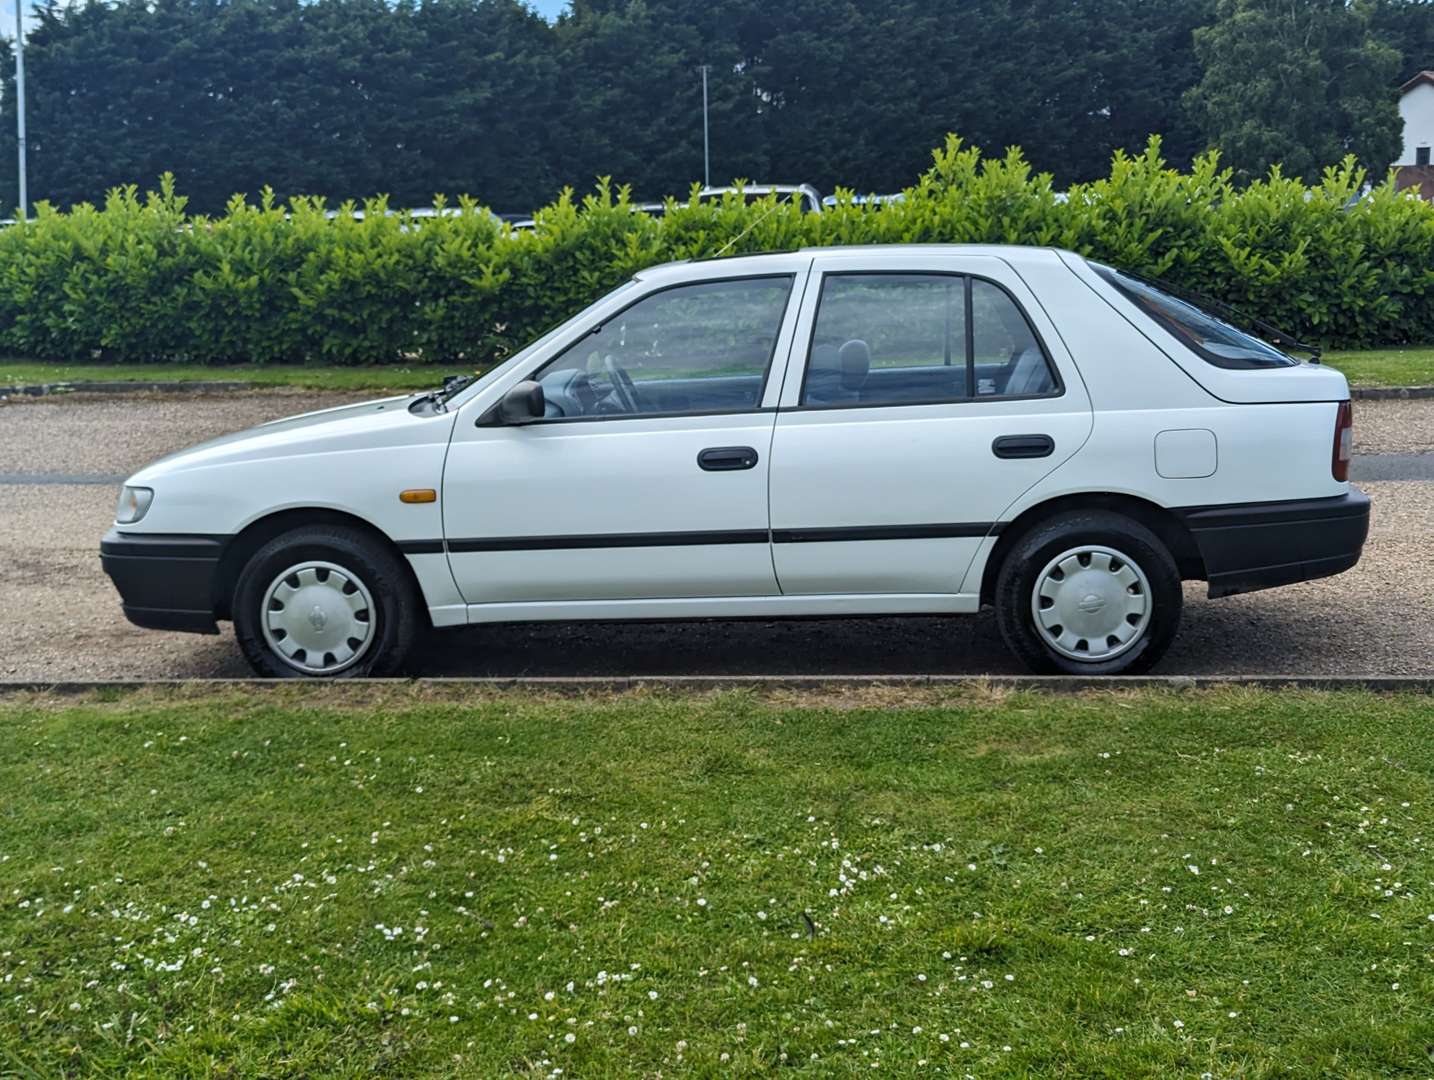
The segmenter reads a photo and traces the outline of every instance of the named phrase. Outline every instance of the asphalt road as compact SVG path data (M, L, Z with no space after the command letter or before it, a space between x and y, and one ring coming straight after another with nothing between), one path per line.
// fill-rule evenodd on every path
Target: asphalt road
M111 521L118 480L155 457L223 432L356 398L287 390L220 397L80 398L0 403L0 678L29 680L247 675L230 633L205 637L139 630L126 622L97 558L98 540ZM1157 671L1166 674L1434 675L1434 485L1434 401L1389 401L1357 405L1355 474L1375 502L1374 522L1361 564L1337 578L1216 601L1205 600L1202 585L1188 584L1182 634ZM1018 673L988 614L967 618L898 618L806 621L620 624L531 624L435 633L423 649L423 671L435 675L565 675Z

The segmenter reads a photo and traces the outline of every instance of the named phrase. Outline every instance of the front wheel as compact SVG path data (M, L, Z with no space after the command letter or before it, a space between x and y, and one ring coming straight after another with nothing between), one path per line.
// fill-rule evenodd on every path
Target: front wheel
M256 674L269 677L361 677L399 674L419 631L417 600L407 572L397 555L359 530L339 525L303 527L273 539L258 550L241 572L232 604L237 641Z
M1076 511L1039 523L1008 551L997 576L995 591L996 621L1009 648L1035 672L1083 675L1136 674L1146 671L1165 654L1178 628L1183 601L1180 577L1173 558L1161 540L1144 525L1121 514L1105 511Z

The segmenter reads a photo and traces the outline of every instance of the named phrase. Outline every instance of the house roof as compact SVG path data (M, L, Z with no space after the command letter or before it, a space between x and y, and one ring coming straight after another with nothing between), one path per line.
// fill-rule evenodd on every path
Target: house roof
M1434 84L1434 70L1423 70L1404 83L1400 88L1400 92L1401 96L1408 93L1417 86L1423 83L1427 83Z

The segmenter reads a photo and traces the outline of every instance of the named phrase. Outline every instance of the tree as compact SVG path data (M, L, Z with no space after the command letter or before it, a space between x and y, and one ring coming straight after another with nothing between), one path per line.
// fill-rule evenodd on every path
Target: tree
M360 199L384 192L403 205L426 205L436 192L471 193L504 209L528 210L539 190L545 200L565 179L553 166L562 156L546 139L559 84L550 26L518 0L429 0L392 7L386 0L87 0L83 4L41 7L27 43L31 194L59 204L100 200L111 185L152 184L162 172L173 171L193 210L218 211L235 191L255 196L267 184L282 197L298 194ZM6 64L0 116L0 154L14 160L13 74ZM14 170L4 170L0 198L14 206Z
M1243 177L1259 176L1278 164L1287 175L1310 178L1350 154L1378 175L1399 155L1402 131L1393 85L1400 63L1399 53L1377 37L1372 29L1373 5L1365 0L1219 0L1214 25L1195 32L1195 49L1204 67L1203 79L1186 95L1186 103L1206 140Z
M1399 70L1395 81L1401 84L1422 70L1434 68L1434 0L1378 0L1372 12L1372 27L1377 35L1401 54Z
M31 194L61 205L101 199L114 184L148 185L170 170L195 211L219 212L233 192L322 195L332 202L387 193L393 205L424 205L437 193L471 195L501 211L530 211L569 184L583 191L605 174L645 199L684 194L702 175L701 64L709 65L713 182L747 179L886 192L910 183L951 130L994 153L1017 144L1061 185L1103 175L1113 149L1138 150L1158 132L1173 163L1183 163L1202 145L1179 100L1200 75L1191 31L1211 20L1215 0L685 0L573 0L572 10L550 25L521 0L46 0L27 43ZM0 72L0 201L14 206L14 122L11 68Z
M930 152L952 131L993 152L1021 144L1036 167L1051 171L1062 184L1103 175L1114 148L1140 149L1151 133L1163 133L1172 160L1186 161L1199 147L1179 108L1180 94L1198 77L1191 32L1210 18L1214 0L971 0L956 4L914 0L789 0L780 4L739 4L720 4L736 32L741 78L749 83L755 130L767 151L770 176L807 179L826 191L839 183L863 191L893 191L930 164Z

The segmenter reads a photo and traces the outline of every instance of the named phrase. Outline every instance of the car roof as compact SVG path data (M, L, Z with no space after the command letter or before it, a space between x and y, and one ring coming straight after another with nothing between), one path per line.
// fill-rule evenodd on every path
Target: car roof
M897 253L934 256L947 255L970 255L999 257L1014 261L1031 259L1045 261L1058 257L1058 249L1024 245L935 243L919 244L877 244L813 247L801 249L803 253L818 259L839 257L854 254L888 254Z
M700 260L684 260L654 265L637 272L634 277L641 281L668 279L675 281L747 276L754 274L788 272L805 268L810 262L819 265L824 261L863 254L906 255L933 257L959 255L997 257L1017 265L1058 260L1061 254L1060 249L1019 245L979 244L883 244L810 247L792 251L714 257Z

